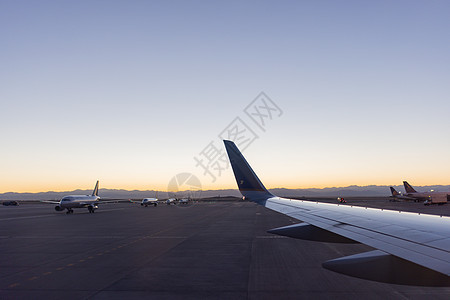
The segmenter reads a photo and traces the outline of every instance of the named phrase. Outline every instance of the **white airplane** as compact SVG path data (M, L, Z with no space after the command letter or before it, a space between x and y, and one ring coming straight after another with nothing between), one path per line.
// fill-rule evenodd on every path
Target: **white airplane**
M173 204L176 205L176 200L178 199L174 198L170 198L166 200L166 204L169 205Z
M158 193L156 190L155 195L155 197L153 198L145 198L140 202L141 206L143 206L147 207L148 205L152 205L156 207L158 204Z
M425 201L424 205L435 204L442 204L446 203L449 198L450 200L450 193L448 192L432 192L434 191L426 192L417 192L407 181L403 181L404 187L406 192L406 196L409 197L413 198L417 200L423 200Z
M188 204L190 202L190 198L182 198L178 200L178 203L181 204Z
M275 196L266 189L236 146L232 141L224 141L225 145L236 180L239 189L244 198L304 222L270 230L271 233L302 239L326 242L348 243L352 242L365 244L377 249L368 252L330 260L323 263L323 267L333 271L360 278L388 283L427 286L450 286L450 217L396 211L327 203L288 199Z
M144 198L141 203L141 206L143 206L147 207L148 205L152 205L156 207L158 203L158 199L156 198Z
M98 205L100 202L100 198L98 195L99 181L97 181L94 189L91 195L72 195L64 196L59 202L51 201L41 201L48 203L59 204L55 208L56 211L63 211L67 208L67 214L72 214L74 208L88 208L89 213L94 213L95 210L98 209ZM101 203L116 202L116 201L101 201Z

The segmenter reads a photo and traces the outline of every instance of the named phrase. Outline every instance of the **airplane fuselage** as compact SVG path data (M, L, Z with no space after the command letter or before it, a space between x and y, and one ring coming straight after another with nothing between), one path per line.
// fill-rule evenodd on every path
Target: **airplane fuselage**
M70 195L62 198L59 204L60 207L64 209L69 208L82 208L86 207L90 205L94 205L99 202L100 197L96 196L84 195Z
M393 198L403 200L417 201L418 199L414 197L401 195L395 195L397 196L392 196Z
M146 206L151 205L157 206L158 200L157 198L144 198L141 203L142 206Z
M66 196L61 199L59 203L55 208L56 211L62 211L66 209L67 209L67 214L69 214L73 213L73 209L76 208L85 208L87 207L90 213L93 213L98 207L99 200L100 198L99 196L83 195L69 195L71 196Z
M405 196L421 200L427 200L433 197L433 196L442 195L446 195L449 193L441 192L418 192L416 193L407 193Z

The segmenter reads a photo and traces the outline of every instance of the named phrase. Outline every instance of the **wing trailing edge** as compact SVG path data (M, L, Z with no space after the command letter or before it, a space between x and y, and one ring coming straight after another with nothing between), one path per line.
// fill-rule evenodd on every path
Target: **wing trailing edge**
M448 286L448 276L402 259L379 250L375 250L367 252L335 259L324 262L322 266L327 269L336 272L354 277L375 281L394 284L424 286Z

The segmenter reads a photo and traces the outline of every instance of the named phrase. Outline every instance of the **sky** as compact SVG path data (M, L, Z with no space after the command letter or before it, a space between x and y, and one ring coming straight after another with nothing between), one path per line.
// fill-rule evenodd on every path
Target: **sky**
M267 188L290 188L333 187L353 185L397 185L406 179L414 186L450 183L450 117L450 32L450 1L124 1L15 1L1 0L0 5L0 108L0 192L31 192L91 189L98 179L101 187L114 189L165 190L173 188L174 177L179 187L210 189L236 188L236 183L224 155L223 138L233 138Z

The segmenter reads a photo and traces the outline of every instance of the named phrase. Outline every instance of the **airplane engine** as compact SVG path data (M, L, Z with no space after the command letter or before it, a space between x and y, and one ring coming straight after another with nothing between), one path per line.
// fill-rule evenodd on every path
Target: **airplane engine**
M65 209L63 208L62 207L58 205L59 206L55 206L55 210L58 211L62 211Z
M89 205L88 208L88 209L90 213L94 213L94 210L99 208L98 207L98 206L93 205Z

